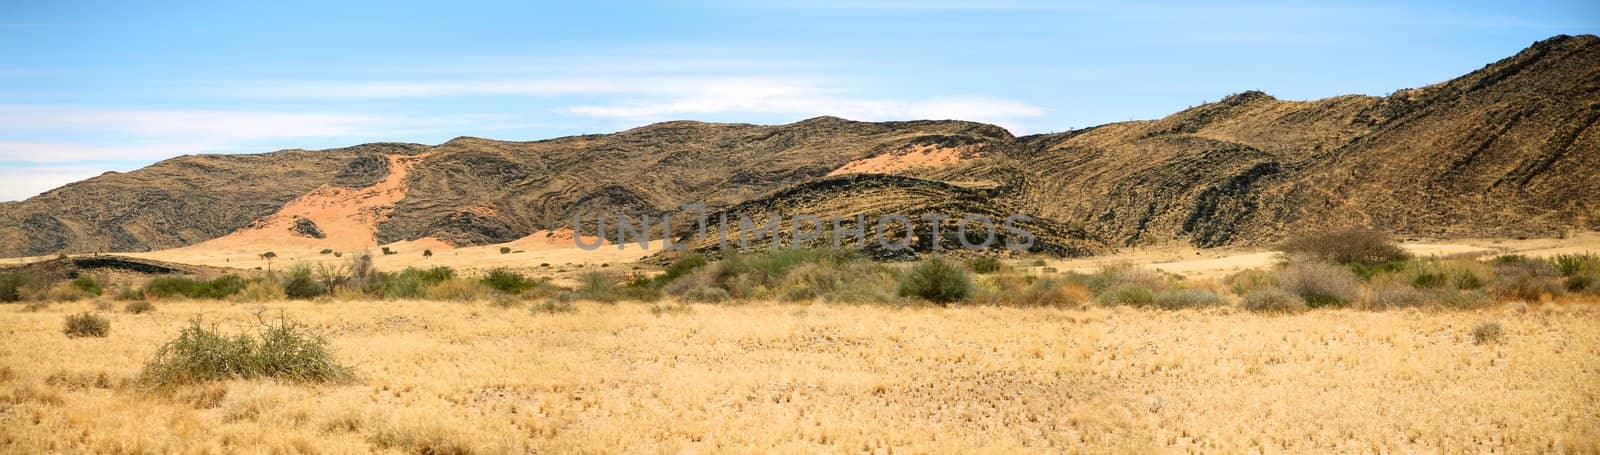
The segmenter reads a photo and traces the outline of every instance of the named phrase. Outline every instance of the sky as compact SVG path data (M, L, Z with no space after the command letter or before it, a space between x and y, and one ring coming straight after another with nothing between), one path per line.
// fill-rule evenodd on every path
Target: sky
M1345 94L1383 95L1460 76L1553 35L1600 33L1600 1L1464 2L1081 2L932 0L657 2L310 2L105 2L0 0L0 201L17 200L107 171L129 171L169 157L203 153L257 153L290 148L321 149L384 141L437 144L462 135L519 141L618 131L667 119L782 124L826 114L857 120L959 119L995 123L1019 135L1070 130L1111 122L1155 118L1245 90L1262 90L1281 99L1314 99Z

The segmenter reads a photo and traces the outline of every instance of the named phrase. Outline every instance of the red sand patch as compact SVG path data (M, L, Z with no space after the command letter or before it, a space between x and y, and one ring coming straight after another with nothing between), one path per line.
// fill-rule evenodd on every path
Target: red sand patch
M965 160L977 157L976 151L971 146L941 147L934 145L917 145L901 149L890 151L879 155L850 162L828 174L829 176L858 173L889 174L915 169L939 168L955 164Z
M413 166L426 155L389 155L390 173L382 182L363 188L355 189L325 185L287 204L276 213L257 221L250 226L230 234L189 247L195 249L230 249L292 248L297 247L348 250L366 249L378 246L375 236L378 224L392 214L394 204L404 198L408 189L405 182ZM326 238L318 239L297 235L292 229L297 218L305 218L314 222Z

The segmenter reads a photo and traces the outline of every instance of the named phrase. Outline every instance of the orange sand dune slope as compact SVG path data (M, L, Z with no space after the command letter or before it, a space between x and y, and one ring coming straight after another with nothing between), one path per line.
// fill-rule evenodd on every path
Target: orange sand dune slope
M227 235L192 246L185 249L294 248L330 248L338 250L349 250L375 247L377 226L392 213L394 205L405 197L408 189L406 179L414 165L427 155L387 155L390 165L390 172L383 181L367 187L356 189L325 185L287 204L278 212L258 220L250 226ZM297 224L304 225L302 219L310 221L321 234L322 239L296 229Z
M849 162L829 173L828 176L857 173L890 174L915 169L940 168L979 156L975 147L970 146L942 147L938 145L928 144L924 145L915 145Z

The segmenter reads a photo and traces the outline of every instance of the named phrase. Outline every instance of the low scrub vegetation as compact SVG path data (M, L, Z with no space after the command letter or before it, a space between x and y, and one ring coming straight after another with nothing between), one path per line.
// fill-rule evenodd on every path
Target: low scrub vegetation
M163 345L146 365L142 376L145 381L158 386L164 386L229 379L270 378L294 382L328 382L345 380L353 377L352 370L336 361L326 339L283 317L273 321L262 318L255 333L225 334L214 326L208 327L197 318L175 338Z
M531 302L655 302L661 300L714 304L763 300L895 305L918 304L1076 307L1091 304L1175 310L1233 306L1256 313L1291 313L1310 308L1337 307L1380 311L1407 308L1474 308L1503 301L1547 301L1574 295L1600 295L1600 255L1570 254L1539 258L1510 255L1484 260L1469 258L1412 258L1385 236L1370 230L1354 229L1298 236L1281 244L1284 261L1271 268L1241 271L1218 281L1192 279L1128 264L1107 265L1091 272L1054 270L1031 257L1008 260L984 256L961 261L937 257L902 263L877 262L854 250L790 249L753 253L730 253L717 261L700 254L684 254L653 275L639 267L585 267L564 287L547 277L529 276L508 268L496 268L475 276L463 276L451 267L408 268L398 271L376 271L369 253L319 265L294 264L253 277L225 275L207 280L187 277L158 277L139 287L124 283L108 287L93 276L52 281L14 271L0 274L0 300L33 302L41 310L46 302L82 300L110 293L118 300L134 302L167 299L228 300L247 303L292 300L338 301L371 299L406 300L486 301L502 307L519 307Z

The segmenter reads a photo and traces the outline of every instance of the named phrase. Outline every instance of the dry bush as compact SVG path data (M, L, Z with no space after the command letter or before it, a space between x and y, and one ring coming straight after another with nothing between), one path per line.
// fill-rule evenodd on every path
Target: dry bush
M92 296L70 283L62 283L51 287L44 297L45 300L60 302L71 302L85 299Z
M1110 289L1127 285L1148 289L1154 291L1166 288L1166 280L1159 272L1127 264L1116 264L1102 267L1093 274L1085 275L1073 273L1066 278L1078 282L1096 294L1103 293Z
M1565 293L1566 289L1561 280L1559 271L1548 262L1543 260L1512 255L1495 258L1493 264L1495 277L1494 290L1502 299L1529 301L1538 301L1547 297L1559 296Z
M155 310L154 305L147 301L141 300L140 300L127 303L124 308L126 312L133 314L141 314L153 311Z
M1503 338L1503 329L1500 323L1496 321L1486 321L1475 325L1472 329L1471 334L1473 339L1476 344L1480 344L1499 343Z
M1011 303L1021 306L1073 306L1087 303L1093 297L1087 288L1078 283L1067 280L1054 278L1037 278L1017 292L1009 294L1015 296Z
M1367 288L1362 300L1362 305L1364 309L1378 310L1419 307L1428 303L1430 298L1429 294L1404 283L1387 281L1372 284Z
M1397 245L1387 234L1370 229L1357 227L1318 232L1305 232L1292 236L1279 245L1278 249L1292 257L1321 260L1341 264L1354 264L1375 265L1398 262L1407 260L1411 256L1405 250Z
M98 314L83 313L67 316L63 331L68 337L107 337L110 329L110 321L105 317Z
M1195 288L1182 288L1180 289L1173 289L1157 292L1154 296L1153 304L1159 308L1171 310L1190 308L1202 308L1220 306L1225 302L1216 292L1207 289Z
M485 293L482 285L476 281L457 278L452 278L426 287L423 297L430 300L451 301L473 301L478 299Z
M1245 296L1242 305L1244 309L1252 312L1285 314L1302 311L1308 308L1303 299L1297 295L1276 287L1268 287L1253 290Z
M1356 277L1347 268L1322 262L1310 261L1294 261L1277 272L1282 289L1300 296L1310 308L1328 306L1343 305L1354 301L1358 296L1361 287Z
M252 280L243 286L241 291L235 294L232 299L239 302L256 303L286 300L287 297L282 286L271 280L265 279Z
M685 301L707 303L718 303L728 301L731 297L728 292L718 287L706 286L701 285L688 289L679 294L679 298Z

